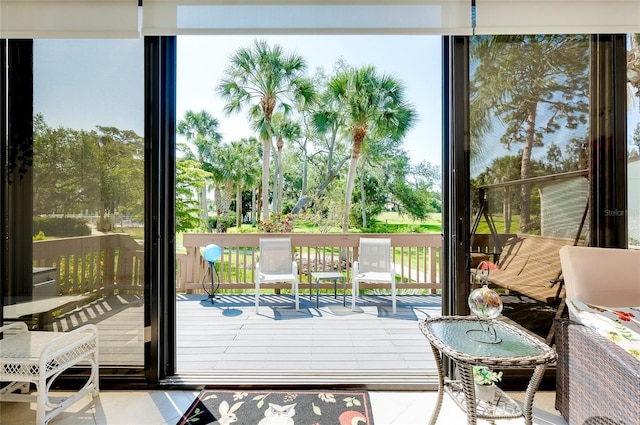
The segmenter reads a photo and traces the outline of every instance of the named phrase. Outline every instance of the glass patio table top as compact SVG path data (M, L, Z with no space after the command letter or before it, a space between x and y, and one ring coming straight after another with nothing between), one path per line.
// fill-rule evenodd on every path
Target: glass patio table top
M474 316L444 316L426 320L420 327L425 336L444 353L452 356L461 361L476 362L494 364L503 362L516 365L521 364L531 365L548 363L556 358L553 349L534 337L512 326L498 320L480 320ZM485 327L491 325L500 341L496 343L479 342L468 335L468 331L481 331L481 323Z

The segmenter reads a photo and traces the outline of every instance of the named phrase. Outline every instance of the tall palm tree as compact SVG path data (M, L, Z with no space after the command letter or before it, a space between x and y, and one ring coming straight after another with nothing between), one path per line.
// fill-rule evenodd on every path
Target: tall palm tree
M301 136L302 130L299 123L291 120L286 114L278 113L273 116L272 126L273 134L276 139L276 178L274 184L274 205L273 209L275 213L282 213L284 182L283 149L285 140L290 141L297 141Z
M390 76L378 74L373 66L365 66L360 68L348 68L340 71L329 81L328 88L329 94L342 105L352 141L352 148L345 197L343 216L343 232L347 233L349 226L351 200L355 182L358 162L365 142L374 143L384 139L401 140L414 123L416 118L415 110L406 100L402 84Z
M304 75L306 68L306 61L298 54L286 54L279 45L270 46L265 40L255 40L251 47L238 49L232 57L222 80L217 87L218 94L226 101L225 110L228 114L239 111L248 106L248 113L263 145L262 184L262 221L269 220L269 171L272 136L271 120L274 112L278 109L288 110L291 106L286 102L291 101L302 105L313 98L313 86Z
M219 124L218 120L205 110L198 112L188 110L185 114L184 120L178 122L176 130L178 134L185 136L186 140L195 148L197 156L196 160L199 164L201 169L208 172L212 172L215 159L215 152L219 146L222 139L221 135L218 131ZM205 184L201 189L199 196L201 209L201 217L204 222L208 224L207 185Z

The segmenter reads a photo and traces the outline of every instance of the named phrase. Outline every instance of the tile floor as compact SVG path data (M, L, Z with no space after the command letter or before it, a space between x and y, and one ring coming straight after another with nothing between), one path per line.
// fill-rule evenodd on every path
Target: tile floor
M153 425L176 424L182 413L187 409L198 393L191 391L101 391L100 396L93 401L88 395L50 421L50 425ZM372 391L370 395L375 425L427 425L436 399L437 392L414 392L396 391L392 392ZM4 425L26 425L35 423L35 404L1 402L0 407L0 423ZM555 392L540 392L536 395L534 409L534 425L567 425L554 408ZM438 420L436 425L460 425L468 423L465 416L446 394ZM496 424L524 424L524 419L497 421ZM524 393L509 393L515 400L522 400ZM480 419L479 424L489 423ZM257 425L238 423L236 425Z

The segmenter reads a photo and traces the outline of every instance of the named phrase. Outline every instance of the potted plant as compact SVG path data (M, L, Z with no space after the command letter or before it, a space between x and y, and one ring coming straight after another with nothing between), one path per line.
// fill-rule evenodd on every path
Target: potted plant
M485 366L473 366L473 376L475 387L476 398L485 401L493 401L495 394L495 383L500 381L502 377L502 372L495 372Z

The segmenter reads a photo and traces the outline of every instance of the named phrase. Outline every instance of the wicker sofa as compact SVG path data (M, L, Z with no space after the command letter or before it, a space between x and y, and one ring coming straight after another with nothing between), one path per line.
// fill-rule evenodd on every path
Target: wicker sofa
M640 360L621 347L590 327L577 323L578 316L554 320L556 349L558 356L556 374L556 407L569 424L590 425L635 425L640 423ZM612 311L624 306L640 307L640 251L606 248L567 247L560 250L567 301L581 300L593 307L608 306Z

